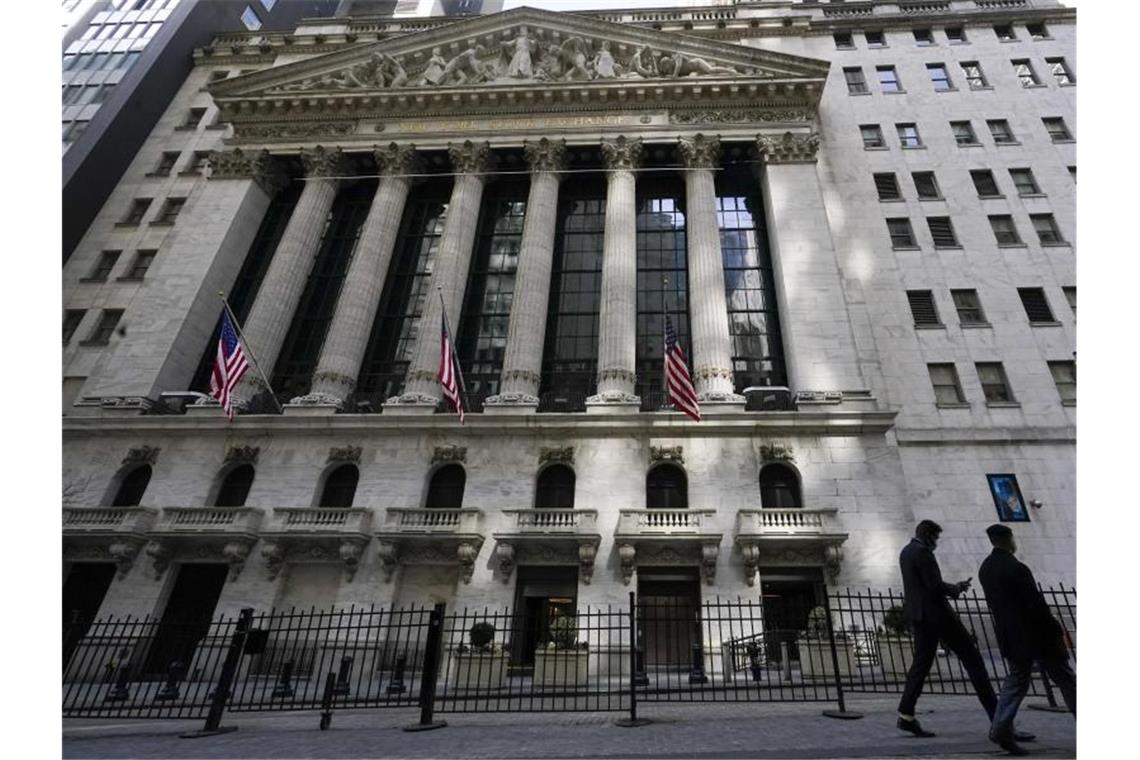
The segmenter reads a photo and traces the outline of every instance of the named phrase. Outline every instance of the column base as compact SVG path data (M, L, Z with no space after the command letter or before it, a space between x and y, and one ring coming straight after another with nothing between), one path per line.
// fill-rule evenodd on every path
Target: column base
M536 396L523 393L503 393L486 398L484 404L483 415L521 415L536 414L539 400Z
M331 403L325 403L305 402L295 398L283 406L283 411L286 416L301 417L334 415L340 407L339 404Z
M439 402L438 398L423 393L408 393L398 396L390 397L382 406L385 414L392 414L425 415L434 414Z
M741 413L745 411L746 400L741 396L735 396L733 393L728 399L720 398L699 399L701 414L703 416Z
M640 408L640 398L636 395L622 391L603 391L586 399L586 412L594 414L618 414L637 413Z

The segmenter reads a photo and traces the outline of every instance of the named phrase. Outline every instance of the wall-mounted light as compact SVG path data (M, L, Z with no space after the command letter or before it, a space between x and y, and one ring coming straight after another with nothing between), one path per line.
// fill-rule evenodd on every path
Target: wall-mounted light
M1040 509L1043 505L1043 504L1040 500L1032 499L1028 502L1030 506L1036 509Z

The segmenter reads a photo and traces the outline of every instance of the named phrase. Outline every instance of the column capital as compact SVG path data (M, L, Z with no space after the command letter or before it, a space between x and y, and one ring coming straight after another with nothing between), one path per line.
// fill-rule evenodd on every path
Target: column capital
M483 174L487 171L490 158L490 147L489 142L475 143L469 140L460 144L448 143L448 152L453 166L458 173L465 174Z
M720 166L720 137L715 135L707 136L699 133L691 138L680 138L678 146L685 168L696 169L712 169Z
M379 175L388 176L408 174L414 171L418 162L417 154L414 144L399 144L392 142L385 146L373 146L373 153L377 166Z
M312 149L302 150L300 155L306 177L336 177L343 173L345 169L346 159L340 148L329 149L319 145Z
M536 142L524 141L524 152L533 172L557 172L565 167L567 157L567 153L565 140L552 140L544 137Z
M270 195L274 194L285 186L288 181L280 166L265 149L254 153L248 153L239 148L229 150L211 152L208 161L210 169L209 180L234 179L252 179Z
M757 146L766 164L816 163L820 136L816 133L804 134L795 134L791 132L786 132L780 136L761 134L757 136Z
M601 145L607 169L617 169L632 170L640 167L643 151L643 144L641 138L631 139L619 135L615 140L603 140Z

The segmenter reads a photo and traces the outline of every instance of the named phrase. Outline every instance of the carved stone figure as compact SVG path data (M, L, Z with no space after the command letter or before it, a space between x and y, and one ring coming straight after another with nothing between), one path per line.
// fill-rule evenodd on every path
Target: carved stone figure
M561 54L559 48L556 44L550 43L539 58L538 67L535 73L536 80L544 81L553 81L559 79L562 74Z
M408 77L401 63L391 56L386 54L380 54L381 62L378 70L385 80L388 87L402 87L406 85L408 81Z
M644 78L652 78L658 75L656 58L653 52L648 45L642 45L633 55L630 61L630 73L635 73Z
M583 39L578 36L573 36L563 42L559 50L560 60L565 73L561 77L564 81L581 80L588 80L593 78L592 72L588 69L587 48Z
M620 76L622 72L622 67L615 60L610 50L610 43L607 41L603 41L600 48L593 61L593 67L597 78L606 79L611 79Z
M432 54L427 63L423 76L425 83L435 85L440 84L448 61L442 57L441 48L437 46L432 49Z
M677 77L711 75L737 76L738 72L731 68L711 64L703 59L694 57L690 58L678 53L673 53L672 55L663 57L659 64L660 75Z
M534 72L532 56L537 47L537 42L528 36L526 26L520 28L518 36L514 40L510 40L503 43L501 55L505 58L509 51L512 55L506 65L505 76L517 79L529 79L534 77Z
M454 84L477 83L486 81L487 75L486 69L480 59L485 54L485 48L481 45L472 45L466 50L453 57L445 66L439 84Z

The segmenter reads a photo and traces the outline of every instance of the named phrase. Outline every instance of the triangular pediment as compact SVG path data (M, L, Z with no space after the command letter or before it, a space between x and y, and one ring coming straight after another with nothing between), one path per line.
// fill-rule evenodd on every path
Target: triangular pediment
M759 90L788 102L816 106L830 64L824 61L656 30L627 26L589 17L523 7L500 13L466 19L434 29L370 43L218 82L209 89L228 117L280 109L300 98L312 105L319 102L405 104L464 100L465 93L502 91L502 102L515 102L518 94L539 92L547 102L560 90L629 90L700 85L755 93ZM581 99L597 98L597 93L585 93ZM625 100L620 92L612 100ZM531 101L533 94L518 102Z

